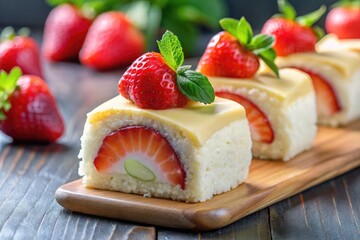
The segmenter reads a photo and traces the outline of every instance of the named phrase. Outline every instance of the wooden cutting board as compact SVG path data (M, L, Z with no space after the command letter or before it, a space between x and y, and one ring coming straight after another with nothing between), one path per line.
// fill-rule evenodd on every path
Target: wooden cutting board
M289 162L269 161L254 159L251 164L250 173L247 181L231 191L218 195L203 203L190 203L178 202L164 199L146 198L142 196L123 193L85 188L79 180L61 186L56 192L56 199L60 205L72 211L94 215L126 220L160 226L198 230L208 230L220 228L279 201L348 171L360 165L360 121L356 121L345 128L334 129L328 128L320 128L312 149L303 153Z

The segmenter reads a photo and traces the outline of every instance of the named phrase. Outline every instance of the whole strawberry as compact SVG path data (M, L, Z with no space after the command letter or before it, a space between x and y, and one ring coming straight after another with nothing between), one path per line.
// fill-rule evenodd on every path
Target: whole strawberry
M200 73L188 69L192 66L182 66L184 59L184 54L180 43L177 37L169 31L166 31L161 41L157 41L161 54L153 52L146 53L133 62L121 78L119 82L119 93L124 97L130 100L140 108L157 109L164 109L180 107L184 106L189 100L200 101L198 102L209 103L213 102L215 97L214 90L206 77Z
M97 70L107 70L128 65L143 53L145 49L145 39L142 33L133 26L126 17L125 15L119 12L107 12L98 16L90 28L80 53L80 61L84 65Z
M15 32L12 27L7 27L2 30L0 41L0 69L9 72L13 68L17 66L26 74L30 74L40 76L42 76L42 72L40 63L40 59L39 48L35 40L27 36L28 34L28 30L24 29L19 30L18 36Z
M326 10L326 6L321 6L318 10L303 16L297 17L295 9L285 0L278 0L279 11L283 14L276 15L267 21L264 25L261 32L265 34L272 34L275 38L275 42L274 49L278 56L284 56L288 55L292 53L300 52L315 51L315 45L319 38L320 30L319 28L312 28L311 26L323 15Z
M276 55L272 47L274 40L273 36L260 34L253 37L253 32L251 27L244 17L239 20L229 18L221 19L220 24L225 31L219 33L212 38L198 64L197 70L208 76L214 76L236 78L251 78L258 70L260 65L259 58L261 58L278 76L278 70L274 62Z
M343 0L336 4L335 6L328 14L326 18L325 24L325 28L328 33L333 33L337 35L341 39L349 39L360 38L360 0Z
M0 72L1 101L0 118L0 130L9 136L12 137L14 141L32 141L51 142L55 141L63 134L64 128L63 121L58 111L56 102L49 89L45 81L38 77L33 75L22 75L20 68L14 68L8 75L3 71Z
M45 25L43 39L43 53L46 58L51 61L63 61L77 59L81 48L84 42L87 33L92 23L92 20L84 16L83 12L76 6L68 4L63 4L54 8L50 13L46 20Z

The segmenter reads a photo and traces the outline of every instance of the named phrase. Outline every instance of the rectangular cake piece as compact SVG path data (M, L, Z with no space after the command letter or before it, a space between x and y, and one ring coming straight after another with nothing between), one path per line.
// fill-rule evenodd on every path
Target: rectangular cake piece
M286 161L303 151L310 148L316 133L316 108L314 91L309 77L300 71L292 69L284 69L280 71L280 79L265 73L261 73L250 79L240 79L217 77L210 77L209 79L214 87L217 96L227 97L238 102L244 106L247 112L253 143L252 152L255 157L266 159L280 159Z
M191 102L184 107L162 110L151 110L141 109L122 97L118 96L101 105L88 114L81 140L81 150L79 155L81 159L79 172L86 187L112 190L143 195L149 197L157 197L190 202L199 202L210 199L213 195L228 191L241 183L247 178L251 159L251 143L250 132L244 109L241 105L225 99L217 98L214 103L207 105Z
M285 57L277 57L277 63L280 68L290 67L299 69L309 74L312 79L316 95L317 104L318 124L335 127L344 125L360 117L360 109L359 105L360 99L360 55L350 51L344 50L342 51L335 51L309 52L292 54Z

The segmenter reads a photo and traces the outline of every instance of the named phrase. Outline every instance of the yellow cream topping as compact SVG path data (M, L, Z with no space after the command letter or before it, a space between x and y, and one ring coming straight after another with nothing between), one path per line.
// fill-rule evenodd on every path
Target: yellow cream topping
M163 110L159 110L141 109L128 100L120 96L118 96L100 105L88 114L88 123L95 125L103 121L113 114L139 115L145 118L149 118L172 127L187 135L196 147L203 145L214 133L233 122L239 120L246 118L245 109L238 103L228 100L216 97L214 102L207 105L195 102L191 102L182 108L175 108Z
M276 98L282 101L290 102L297 99L302 96L306 95L313 90L311 80L308 75L298 70L294 69L281 69L280 72L280 79L268 73L264 72L257 75L251 79L240 79L213 77L209 77L209 79L215 89L219 90L220 89L229 88L236 89L241 88L245 88L249 90L254 89L258 89L267 92L271 96Z
M336 52L334 51L322 52L311 52L297 53L284 57L279 57L276 59L276 63L280 68L287 67L302 67L306 68L307 65L312 66L321 65L333 68L342 75L343 79L349 79L356 70L360 64L360 58L355 54L349 51Z
M358 53L360 53L360 39L338 39L336 35L332 34L327 34L322 40L317 43L316 47L317 51L323 52L330 51L349 50L354 51Z

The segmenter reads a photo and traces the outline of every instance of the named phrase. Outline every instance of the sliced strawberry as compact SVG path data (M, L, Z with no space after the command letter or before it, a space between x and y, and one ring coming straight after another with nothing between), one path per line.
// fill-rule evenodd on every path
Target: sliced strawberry
M94 165L99 172L113 173L118 172L126 172L131 176L143 181L151 181L156 178L164 180L173 185L180 185L183 190L185 187L185 173L179 160L177 155L171 146L164 137L154 130L140 126L133 126L122 128L106 136L101 147L100 148L97 156L94 161Z
M341 108L336 95L335 92L332 87L324 77L311 71L301 68L297 68L300 70L306 73L311 77L313 84L315 90L316 96L317 109L318 115L325 116L330 116L340 111L342 109Z
M270 123L268 119L264 113L253 103L248 99L244 97L237 94L224 91L216 91L215 94L220 97L229 99L237 102L245 108L248 121L249 121L252 140L261 142L266 143L272 143L274 139L274 133Z

